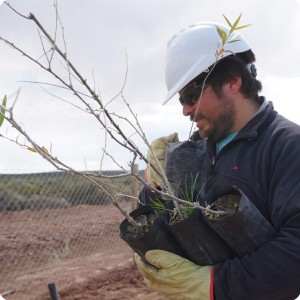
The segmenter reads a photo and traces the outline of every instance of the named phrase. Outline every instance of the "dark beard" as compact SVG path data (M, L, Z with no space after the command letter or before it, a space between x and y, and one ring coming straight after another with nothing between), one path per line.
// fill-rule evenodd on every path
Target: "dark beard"
M202 118L206 119L209 123L211 128L209 132L207 132L207 138L212 141L215 142L219 142L231 133L232 133L232 129L235 121L235 110L233 105L228 103L228 104L223 105L223 109L221 113L219 115L217 119L212 119L199 113L199 117ZM197 121L197 114L193 119ZM201 131L200 132L200 136L202 136ZM191 118L192 119L192 115Z

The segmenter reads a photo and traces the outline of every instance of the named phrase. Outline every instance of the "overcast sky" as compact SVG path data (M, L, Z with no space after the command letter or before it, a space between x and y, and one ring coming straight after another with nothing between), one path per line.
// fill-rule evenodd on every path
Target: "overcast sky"
M68 56L92 86L99 88L103 101L107 102L119 92L124 82L126 67L126 50L128 62L128 74L124 94L138 118L149 140L177 131L181 140L187 138L191 122L181 115L181 107L175 98L165 105L160 104L167 93L164 81L164 59L168 40L181 29L199 21L215 21L224 24L223 13L229 20L235 20L242 11L241 24L253 24L241 32L252 47L257 59L258 78L263 84L263 94L274 103L275 109L296 123L300 124L299 92L300 84L300 41L299 37L300 21L300 0L244 0L239 1L227 0L191 0L187 1L177 0L58 0L59 12L63 24ZM101 150L105 145L103 131L94 119L78 110L47 94L38 84L26 83L21 81L44 81L54 83L53 79L27 59L0 41L0 99L5 94L9 96L9 106L13 103L16 91L20 88L20 95L14 107L14 117L34 139L43 146L52 149L52 153L75 168L93 170L100 168ZM38 58L43 52L39 39L39 34L32 21L26 20L17 15L3 3L0 7L0 36L9 40ZM35 154L23 149L4 139L0 139L0 173L45 171L54 169ZM52 0L10 0L9 4L26 16L31 11L52 35L54 33L55 15ZM129 154L109 141L109 151L121 164L126 165L131 159ZM5 122L0 129L0 135L15 136L14 131ZM118 99L109 107L119 113L126 114ZM103 168L108 170L118 168L109 158L105 158ZM47 88L52 93L56 93L55 88ZM71 100L70 95L64 94L65 99ZM146 153L146 148L140 143L141 149Z

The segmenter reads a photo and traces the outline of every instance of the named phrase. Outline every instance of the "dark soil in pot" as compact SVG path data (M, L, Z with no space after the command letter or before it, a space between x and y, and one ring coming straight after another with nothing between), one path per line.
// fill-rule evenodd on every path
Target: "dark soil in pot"
M206 222L214 231L218 233L227 244L241 257L247 254L251 254L258 248L271 239L276 235L276 231L254 205L240 190L231 187L226 194L219 197L211 204L211 209L217 211L223 211L229 213L226 215L221 215L217 216L208 214L204 216Z
M131 225L127 219L123 220L119 227L120 233L120 237L147 263L145 259L145 254L148 250L157 249L168 251L186 258L186 255L183 250L176 241L163 220L154 210L151 206L145 205L147 206L142 206L131 212L130 215L133 219L142 224L142 227L140 231L135 228Z

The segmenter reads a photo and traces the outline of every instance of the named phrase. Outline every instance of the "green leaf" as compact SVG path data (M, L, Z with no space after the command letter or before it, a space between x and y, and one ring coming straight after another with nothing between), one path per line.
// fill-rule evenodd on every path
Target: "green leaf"
M223 45L225 44L228 37L226 32L220 28L218 27L217 26L217 31L222 40L222 45Z
M251 26L253 24L249 24L241 26L240 26L234 29L236 30L243 29L243 28Z
M230 28L232 28L232 24L231 23L225 15L223 13L223 16L225 19Z
M6 108L7 96L5 95L2 101L1 107L0 120L0 127L1 127L4 121L5 111L6 113Z
M240 41L239 39L235 39L235 40L228 41L228 43L232 43Z
M241 18L242 14L243 13L241 13L234 23L233 26L232 26L229 34L231 34L236 28Z

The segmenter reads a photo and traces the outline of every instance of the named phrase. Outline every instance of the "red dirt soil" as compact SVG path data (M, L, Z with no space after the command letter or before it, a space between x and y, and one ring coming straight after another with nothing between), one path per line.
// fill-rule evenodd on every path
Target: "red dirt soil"
M55 283L58 296L60 300L75 300L100 299L104 300L137 299L166 300L166 298L147 288L135 265L133 258L133 252L126 243L118 237L118 227L123 218L114 206L89 206L81 205L65 209L43 210L39 211L5 212L0 212L0 294L7 300L50 300L50 295L48 289L48 283ZM25 249L30 240L30 251ZM63 220L63 223L58 223L58 220ZM23 257L27 257L25 263Z

